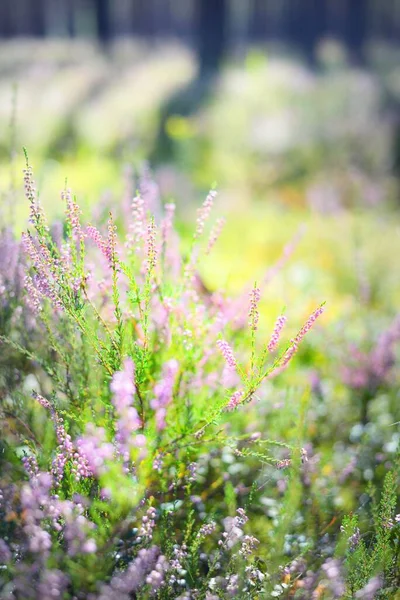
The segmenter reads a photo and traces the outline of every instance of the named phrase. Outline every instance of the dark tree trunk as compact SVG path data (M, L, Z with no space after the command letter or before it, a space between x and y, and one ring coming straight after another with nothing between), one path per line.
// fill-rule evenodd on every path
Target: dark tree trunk
M97 29L97 35L99 40L103 45L107 45L111 38L110 8L109 0L95 0L96 23Z
M11 0L0 0L0 38L8 38L12 36L14 32L13 30L11 12Z
M258 41L265 41L267 36L266 19L266 4L265 0L252 0L251 7L251 13L249 27L250 42L254 39Z
M317 61L317 50L318 44L326 34L327 30L327 0L302 0L297 2L297 17L293 15L294 20L293 27L299 28L299 41L306 58L310 65L315 66Z
M302 49L304 42L304 35L302 29L302 21L301 0L293 0L289 3L286 3L285 8L284 20L285 22L284 27L286 35L285 35L290 45L298 49Z
M291 45L301 51L310 65L315 67L317 60L317 49L319 41L327 34L328 17L327 13L328 9L328 0L292 0L286 4L285 18L286 24L284 28L286 32L286 37Z
M74 38L76 34L75 21L75 11L74 0L66 0L66 7L67 31L68 35L70 38Z
M227 7L226 0L197 0L198 18L198 29L199 35L198 52L200 67L200 76L211 75L219 69L225 52L226 36Z
M46 33L46 24L45 17L46 11L45 0L35 0L35 2L30 2L29 5L30 6L29 19L30 32L33 36L38 37L45 37Z
M132 30L136 35L143 36L147 36L149 23L148 22L148 11L147 2L143 2L140 0L133 0L133 15Z
M351 55L352 61L359 65L363 65L365 62L365 47L367 24L368 0L348 0L347 9L346 43Z

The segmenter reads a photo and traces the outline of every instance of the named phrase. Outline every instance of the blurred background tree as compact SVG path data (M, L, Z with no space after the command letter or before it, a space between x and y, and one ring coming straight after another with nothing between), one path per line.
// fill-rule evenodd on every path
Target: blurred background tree
M253 197L268 189L292 185L289 197L304 196L313 176L327 180L326 171L332 168L340 182L346 170L350 197L360 171L365 178L391 186L393 173L398 180L400 159L400 93L397 44L400 38L400 0L167 0L0 0L0 111L0 128L7 134L0 139L0 180L8 170L1 160L9 156L9 126L14 82L18 88L16 120L25 144L51 162L72 158L89 161L94 155L110 162L148 160L156 167L173 164L203 187L215 178L221 185L242 183Z
M400 36L400 0L281 0L250 0L243 2L235 0L130 0L24 0L0 0L0 35L4 38L15 36L30 36L37 37L62 35L97 36L102 43L107 43L111 38L132 34L136 35L179 38L199 49L201 71L216 69L221 61L225 48L231 50L244 41L281 41L302 52L310 61L314 63L318 42L325 36L333 36L345 44L356 62L363 62L365 42L373 38L398 40Z

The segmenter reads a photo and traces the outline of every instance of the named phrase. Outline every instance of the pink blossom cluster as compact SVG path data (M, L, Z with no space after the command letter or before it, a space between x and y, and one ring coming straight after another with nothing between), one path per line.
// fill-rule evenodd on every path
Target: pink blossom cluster
M34 314L39 314L42 310L42 304L41 297L37 288L34 284L31 275L26 275L25 280L25 288L27 292L26 301L27 304Z
M124 462L129 462L130 451L134 444L134 439L133 435L142 425L137 411L133 404L135 392L134 371L134 364L131 358L128 358L124 361L122 370L114 373L110 387L112 394L112 402L115 408L117 416L116 431L116 440L118 449L123 458Z
M51 496L50 492L54 480L49 472L40 472L21 488L21 503L24 513L23 529L28 541L30 551L40 556L47 557L52 546L52 540L47 523L49 521L53 530L57 532L62 532L63 537L67 544L68 555L73 556L79 553L91 553L96 551L96 542L88 536L96 526L84 516L84 508L81 503L68 500L60 500L58 496Z
M282 330L286 323L287 322L287 318L283 315L282 315L277 318L273 331L272 335L267 347L268 347L269 352L273 352L276 348L278 344Z
M141 526L138 532L139 536L147 541L152 540L153 536L153 531L155 527L156 523L156 510L154 507L150 507L146 512L146 513L142 518Z
M22 458L22 462L27 473L30 479L33 479L38 476L39 472L39 469L36 457L33 455L24 455Z
M107 260L109 264L112 264L113 250L112 244L114 240L115 233L109 231L109 236L106 241L101 234L95 226L90 225L86 227L86 236L92 240Z
M84 237L80 222L81 211L76 201L72 198L71 189L67 189L61 192L61 196L62 200L66 202L66 211L67 219L71 228L72 234L75 241L79 243Z
M127 239L127 247L138 252L145 237L146 229L146 218L145 203L142 197L138 194L132 199L131 211L132 219L129 227L129 231Z
M381 385L386 383L395 364L395 344L400 341L400 318L398 315L387 330L381 333L372 349L368 352L363 352L354 345L350 347L350 358L347 364L342 367L342 378L345 384L354 389L374 391Z
M167 565L163 560L159 562L160 557L164 558L157 546L152 546L149 548L144 548L140 549L137 555L123 572L117 571L111 579L110 583L102 586L97 600L109 600L114 597L118 597L123 595L127 598L142 588L148 582L154 591L162 585L164 568L161 573L156 569L162 565L166 569Z
M85 434L79 437L76 442L77 450L78 455L87 466L88 471L95 476L101 475L104 471L106 461L111 460L114 455L114 449L112 444L106 441L106 433L103 427L97 427L93 424L89 423L86 428ZM77 469L76 478L78 479L86 474L82 473L81 469Z
M324 306L320 306L312 313L306 322L296 336L292 341L296 346L303 339L306 334L312 327L318 318L324 311Z
M51 255L47 246L43 243L35 243L30 233L22 233L22 244L26 253L30 258L35 269L35 283L38 293L42 296L49 298L53 305L59 309L63 309L63 304L60 298L57 281L60 275L60 271L56 262ZM35 303L38 309L37 303L38 298L36 298Z
M211 251L215 245L219 238L225 225L226 221L223 217L218 219L217 220L215 224L210 233L210 234L206 251L207 256Z
M67 463L71 462L71 470L77 480L83 477L89 477L93 475L93 471L90 467L86 456L82 454L72 441L71 436L66 432L62 418L60 417L51 403L41 395L34 393L35 398L44 408L50 412L51 418L54 424L58 444L56 454L52 463L52 473L55 485L60 485L62 481Z
M236 512L237 512L237 516L233 517L227 517L223 520L225 531L222 535L222 539L218 541L219 546L231 548L235 545L244 534L243 527L248 520L248 518L243 508L239 508Z
M33 179L33 174L31 166L27 166L27 168L23 170L24 176L24 187L25 195L27 199L30 203L30 211L29 222L34 225L40 223L44 226L45 223L44 218L44 214L39 202L36 190L35 183Z
M197 537L202 538L200 537L205 537L211 535L216 529L216 524L215 520L205 524L201 526L198 532Z
M228 343L228 342L222 339L217 341L217 346L225 360L227 365L231 368L235 368L237 367L237 363L233 353L232 349Z
M106 257L111 265L115 264L117 255L117 237L116 233L117 229L113 221L112 213L110 211L108 222L108 231L106 249Z
M157 431L162 431L166 426L166 420L167 408L173 398L173 389L175 378L179 368L179 363L174 359L167 361L163 367L161 380L154 386L154 397L150 402L150 406L155 412L156 425Z
M205 200L201 208L197 212L197 218L196 227L195 238L199 238L202 234L204 230L205 225L210 215L214 202L217 192L211 189Z
M225 408L225 410L229 411L233 411L242 401L243 400L244 392L242 391L236 391L231 397L228 403Z
M250 293L250 303L248 316L249 318L249 324L252 331L256 331L258 326L259 317L259 313L258 306L261 296L260 289L255 286Z
M286 369L286 368L296 352L297 352L299 344L307 333L312 327L316 321L319 316L324 312L324 306L320 306L312 313L296 336L291 340L291 344L283 356L278 366L272 371L268 377L272 378L276 376Z
M155 268L157 260L156 234L157 229L154 220L155 219L151 219L147 227L146 243L147 263L147 271L150 272Z
M132 405L135 393L134 370L134 364L131 358L126 358L123 364L123 369L114 373L110 386L110 389L113 395L112 401L118 412Z

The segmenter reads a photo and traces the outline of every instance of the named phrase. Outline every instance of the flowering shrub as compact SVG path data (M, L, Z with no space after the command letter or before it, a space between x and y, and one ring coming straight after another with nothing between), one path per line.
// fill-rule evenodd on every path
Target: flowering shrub
M374 397L378 389L386 384L390 378L392 370L396 363L395 347L400 340L400 318L398 315L393 321L387 331L382 332L373 347L369 352L364 352L358 348L353 346L351 349L351 360L342 368L342 376L345 383L360 396L361 414L361 422L365 425L369 419L367 414L369 401Z
M23 275L26 296L18 311L28 316L35 335L16 339L6 330L2 335L3 346L23 355L35 370L27 399L27 384L14 392L22 398L7 410L17 427L5 437L0 508L2 518L0 548L2 597L17 599L85 598L92 600L141 598L194 599L286 597L307 598L350 598L364 588L364 596L393 585L397 577L393 549L398 542L399 524L395 512L395 474L389 474L382 509L376 509L377 532L371 557L360 540L355 520L344 521L344 537L337 537L337 555L317 524L301 534L299 516L315 466L303 444L306 406L302 400L296 424L297 436L294 443L268 437L258 429L256 406L290 365L308 333L325 308L319 305L292 338L285 336L287 317L279 314L269 338L261 342L259 334L261 289L254 285L246 302L230 300L221 292L209 292L198 274L202 253L210 253L223 226L220 219L207 233L217 192L211 191L199 210L188 253L180 251L182 246L174 227L174 204L167 204L158 222L152 214L153 191L138 193L132 201L132 217L124 240L119 239L111 212L106 233L99 226L82 224L78 203L67 188L62 192L66 217L62 233L50 229L38 200L31 168L27 162L25 188L30 207L30 226L21 241L30 266ZM263 485L253 474L268 465L274 473L289 472L287 479L280 478L281 502L267 510L272 523L265 536L259 522ZM366 566L361 577L356 576L351 552L356 548ZM284 428L293 428L293 414L284 414Z

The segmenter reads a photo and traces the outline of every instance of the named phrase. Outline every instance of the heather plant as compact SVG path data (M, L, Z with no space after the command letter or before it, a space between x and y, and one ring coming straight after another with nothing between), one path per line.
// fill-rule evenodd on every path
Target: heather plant
M393 369L396 363L396 347L400 339L400 318L397 316L386 331L381 332L378 338L368 351L363 350L353 344L350 349L350 359L342 368L342 377L345 384L352 389L353 393L358 396L358 403L360 407L360 421L364 426L368 421L368 409L370 401L374 398L378 390L386 387L390 381L393 374Z
M255 284L244 307L230 301L220 292L206 292L197 271L202 252L210 253L223 224L219 219L206 236L216 196L212 189L199 211L188 254L183 256L174 226L174 204L167 204L158 224L150 211L151 192L136 195L132 202L132 219L124 242L120 242L111 212L105 235L95 225L82 225L79 206L68 188L62 192L66 218L61 232L50 228L38 199L28 160L25 172L25 192L30 205L30 226L21 239L30 266L24 275L25 301L46 344L17 341L3 334L3 346L12 348L37 365L38 373L31 399L15 409L15 418L23 430L15 453L12 438L5 441L6 462L13 464L5 472L1 508L3 515L2 549L4 597L25 598L69 597L84 598L134 597L187 598L234 596L252 597L262 591L268 574L253 561L260 541L252 534L246 510L256 492L251 485L244 506L236 505L234 489L218 458L221 452L281 468L299 464L305 453L297 443L292 445L242 431L235 413L248 410L265 384L287 368L302 341L324 309L320 305L290 341L280 342L287 317L280 315L268 341L259 347L258 337L260 290ZM213 491L226 481L225 498L213 500Z
M339 482L348 482L356 468L351 462L329 483L322 477L317 435L313 428L314 396L323 395L316 381L311 391L285 387L279 383L308 343L304 339L324 310L324 305L317 306L296 334L285 310L278 314L268 336L262 327L261 298L272 272L234 299L219 291L209 291L201 276L201 259L212 252L224 223L218 217L212 225L217 193L212 189L199 210L189 242L180 239L175 228L175 204L160 207L157 188L145 173L122 227L110 212L106 227L103 220L84 225L77 201L67 186L60 195L66 212L63 224L50 225L39 202L28 158L24 175L26 197L30 207L30 225L16 246L23 249L18 292L8 303L22 315L1 333L2 350L24 360L29 375L24 377L14 357L11 367L20 373L20 382L9 388L0 411L11 425L1 443L0 598L26 599L69 598L95 600L141 598L179 599L256 598L317 598L388 597L398 583L398 518L396 514L397 468L387 473L382 499L371 504L375 532L367 531L364 513L340 521L334 501ZM384 350L382 382L387 381L392 367L396 325ZM5 288L9 297L15 280L8 279Z
M370 493L372 502L371 507L373 522L373 532L368 532L363 536L361 535L357 515L352 515L345 517L341 528L343 536L342 542L338 546L338 552L342 543L346 545L344 566L346 571L346 592L343 597L348 598L391 598L393 593L398 589L399 569L400 515L396 513L398 478L398 468L386 474L381 498L379 502L376 501L376 490L371 486Z

